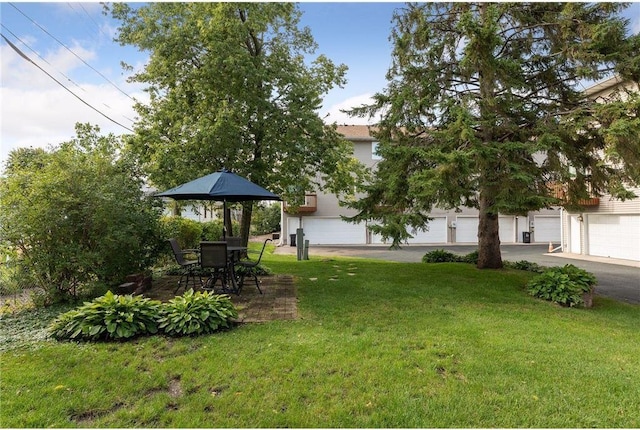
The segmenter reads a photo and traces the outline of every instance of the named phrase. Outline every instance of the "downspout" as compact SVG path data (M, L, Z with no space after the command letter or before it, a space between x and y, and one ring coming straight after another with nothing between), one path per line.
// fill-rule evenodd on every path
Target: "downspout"
M561 238L560 249L564 254L564 245L565 241L564 232L564 211L563 207L560 207L561 223Z
M284 245L283 241L283 237L287 236L286 235L285 231L284 214L284 201L281 201L280 206L281 204L281 223L280 221L281 228L281 232L279 240L276 246L280 247Z

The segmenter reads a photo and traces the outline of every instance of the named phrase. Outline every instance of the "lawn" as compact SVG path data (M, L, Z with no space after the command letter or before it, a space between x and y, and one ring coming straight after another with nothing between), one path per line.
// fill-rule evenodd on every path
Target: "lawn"
M508 270L480 271L464 263L421 264L341 258L297 262L293 257L267 254L262 261L276 273L291 273L297 278L300 320L244 325L226 332L193 338L150 337L122 343L75 344L45 340L27 317L46 320L47 312L2 318L0 414L2 427L478 427L640 427L640 307L597 297L591 310L564 308L529 297L523 288L531 273Z

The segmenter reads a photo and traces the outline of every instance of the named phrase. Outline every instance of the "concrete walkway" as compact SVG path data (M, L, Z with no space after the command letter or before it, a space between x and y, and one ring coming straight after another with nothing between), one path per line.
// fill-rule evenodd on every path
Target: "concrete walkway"
M516 261L525 260L545 266L561 266L567 264L572 264L593 273L599 281L596 287L596 294L631 304L640 304L640 262L572 254L558 252L548 253L548 245L534 244L501 245L502 258L506 261ZM397 250L392 250L386 245L331 246L317 245L312 245L309 250L310 257L317 256L347 256L403 262L421 262L423 256L428 252L438 249L444 249L460 255L465 255L477 249L477 245L407 245ZM277 248L276 253L296 255L296 248L286 245Z

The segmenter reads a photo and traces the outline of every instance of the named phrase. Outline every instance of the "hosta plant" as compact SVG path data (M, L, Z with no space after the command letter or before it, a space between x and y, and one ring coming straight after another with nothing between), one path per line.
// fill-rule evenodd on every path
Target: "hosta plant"
M462 258L454 253L447 251L443 249L438 249L429 252L424 255L421 262L428 263L456 262L461 262Z
M529 281L527 287L530 294L536 297L555 302L563 306L572 307L584 304L584 294L592 292L597 281L594 275L571 264L568 264L562 267L553 267L546 270Z
M171 336L193 335L211 333L223 328L230 328L231 320L239 316L229 296L212 294L207 291L194 292L191 288L181 296L176 297L163 305L158 321L160 330Z
M157 319L161 303L141 296L127 295L116 295L109 291L103 296L97 298L90 302L86 302L78 308L62 314L52 323L49 329L52 336L57 339L84 340L107 340L126 339L142 335L158 333L158 326Z

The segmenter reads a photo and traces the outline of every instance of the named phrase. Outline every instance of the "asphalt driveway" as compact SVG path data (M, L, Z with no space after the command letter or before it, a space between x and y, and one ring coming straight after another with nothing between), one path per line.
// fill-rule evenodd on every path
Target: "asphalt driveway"
M631 304L640 304L640 263L629 262L556 253L548 254L548 245L528 244L502 245L501 249L503 260L516 261L525 260L545 266L560 266L569 263L593 273L599 281L596 287L596 294ZM360 257L402 262L420 262L424 254L435 249L444 249L460 255L465 255L477 249L475 245L434 246L408 245L396 250L391 250L387 247L374 245L366 246L330 246L312 245L309 250L309 255L338 255ZM295 247L284 246L279 248L279 252L295 253Z

